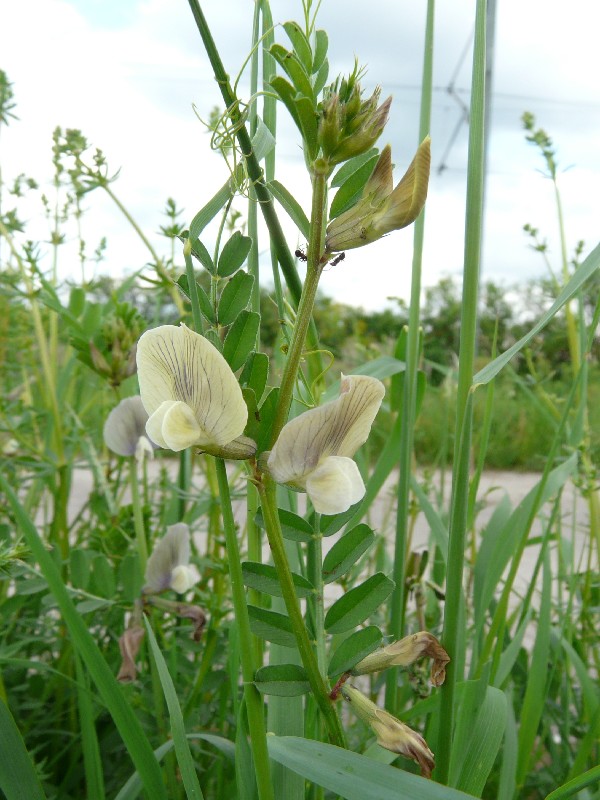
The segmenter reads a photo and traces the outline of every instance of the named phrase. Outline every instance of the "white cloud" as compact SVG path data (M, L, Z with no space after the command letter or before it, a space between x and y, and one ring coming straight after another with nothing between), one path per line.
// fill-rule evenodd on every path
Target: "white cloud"
M208 146L208 138L190 108L193 102L205 116L220 99L187 3L168 0L124 0L117 6L97 0L33 0L11 5L9 20L0 29L1 66L14 84L19 120L2 132L0 156L6 181L22 170L44 182L46 190L51 177L51 137L54 126L81 128L92 143L102 148L112 169L123 168L114 189L155 244L166 249L156 235L166 197L173 196L189 220L223 183L228 172ZM597 239L599 160L596 134L600 117L594 58L598 11L584 0L571 0L567 15L558 4L505 0L498 4L494 125L491 143L483 275L510 282L541 271L538 257L529 251L521 226L530 221L550 240L553 253L559 253L551 188L536 172L542 160L523 137L518 117L528 107L554 138L561 167L574 166L560 177L570 244L583 237L591 250ZM391 85L396 97L386 139L391 140L399 178L415 149L424 11L420 5L378 0L366 19L363 1L348 0L341 14L339 2L324 2L318 23L329 31L332 62L341 69L350 70L355 52L370 67L367 81ZM351 252L344 263L325 272L323 289L341 301L377 307L391 294L409 296L412 231L401 231L366 249ZM424 270L425 285L462 268L467 134L466 124L447 157L449 171L432 177L428 206ZM471 31L474 3L458 0L438 7L435 57L434 166L439 164L460 111L444 91ZM85 200L92 210L83 222L93 247L100 235L107 235L110 247L105 268L113 274L141 268L149 255L109 200L96 193ZM228 0L227 4L206 3L206 12L227 69L234 75L249 47L251 6L241 0ZM308 182L293 127L288 122L279 129L279 177L308 209ZM39 207L27 204L28 235L47 239L47 228ZM299 17L302 9L296 0L273 0L275 20ZM76 255L62 255L63 276L77 276ZM458 73L457 86L468 86L470 55ZM298 241L293 226L281 215L292 249Z

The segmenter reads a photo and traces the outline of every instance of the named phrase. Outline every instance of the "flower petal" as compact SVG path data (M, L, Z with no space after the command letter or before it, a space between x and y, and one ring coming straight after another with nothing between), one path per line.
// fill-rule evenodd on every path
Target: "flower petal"
M137 350L138 375L142 400L147 411L152 416L165 401L180 401L189 406L201 429L205 432L208 441L219 445L226 444L242 434L247 420L247 409L237 380L224 358L206 338L190 330L184 325L178 326L165 325L148 331L139 339Z
M133 396L123 400L111 411L106 420L103 431L104 440L108 448L115 453L122 456L130 456L135 454L139 438L145 436L145 426L148 416L140 396Z
M149 418L146 424L146 432L149 438L155 442L161 448L169 449L162 435L162 425L164 417L167 411L176 401L164 401L159 407Z
M179 566L187 566L190 558L190 536L189 527L183 523L178 523L168 527L165 536L157 542L146 566L144 591L148 593L157 593L169 588L171 584L173 571Z
M340 396L336 400L301 414L284 426L269 456L268 467L275 480L281 483L294 483L303 486L306 477L322 459L331 456L351 457L366 440L385 393L385 388L379 380L368 376L342 376Z
M200 427L192 410L185 402L177 401L164 403L156 413L160 413L163 406L167 406L162 417L161 433L167 448L177 452L191 446L206 443L207 437Z
M201 577L194 566L178 565L172 572L170 584L170 588L181 595L186 592L196 584Z
M343 512L362 499L366 490L356 463L348 457L330 456L318 465L310 474L306 480L306 489L315 509L318 513L330 515Z

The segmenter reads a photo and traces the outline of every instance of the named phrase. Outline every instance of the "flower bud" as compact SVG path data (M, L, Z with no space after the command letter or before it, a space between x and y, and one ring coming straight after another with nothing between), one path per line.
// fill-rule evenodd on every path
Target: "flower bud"
M374 103L370 103L374 108L367 108L346 126L346 130L350 130L351 134L344 137L330 158L330 163L340 163L366 152L375 145L383 131L388 119L392 98L388 97L378 109Z
M355 712L360 719L371 727L376 735L378 744L391 752L397 753L417 762L421 769L422 777L430 778L435 765L434 756L423 737L387 712L379 708L363 694L350 684L346 684L341 690L341 694L352 706Z
M393 666L408 666L421 657L428 656L433 659L431 670L431 681L435 686L439 686L444 682L446 665L450 660L448 655L437 639L425 630L397 641L370 654L357 664L351 672L355 675L368 674L386 669Z
M419 147L415 156L407 171L397 186L393 189L391 150L389 144L384 148L358 202L351 208L333 220L328 226L325 245L328 253L338 252L363 246L377 240L389 232L405 227L414 222L424 206L427 194L430 166L430 138L426 137Z
M347 78L336 80L329 88L320 108L318 139L324 159L328 162L330 167L366 152L373 146L381 134L388 119L391 97L378 107L380 89L376 88L369 98L363 99L359 81L360 71L356 65L353 73Z

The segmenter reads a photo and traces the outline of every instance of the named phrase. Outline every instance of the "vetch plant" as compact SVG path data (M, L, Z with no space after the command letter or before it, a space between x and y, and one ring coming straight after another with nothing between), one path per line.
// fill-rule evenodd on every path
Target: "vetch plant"
M420 321L424 205L429 182L434 2L427 3L422 109L415 157L404 177L394 179L388 121L391 100L377 88L364 91L365 73L356 62L348 74L330 75L328 33L318 28L312 1L302 2L303 20L275 25L267 0L254 3L248 98L242 97L243 75L230 80L197 0L189 1L223 98L223 110L212 113L213 147L231 159L211 200L184 224L174 199L167 202L167 257L161 256L113 192L117 174L77 129L54 131L52 202L44 195L51 253L22 235L19 210L2 210L0 349L4 360L0 437L18 444L4 455L0 483L10 509L0 528L11 572L0 584L1 631L0 727L8 764L19 763L18 780L0 766L0 795L122 797L141 791L151 800L215 797L320 800L327 795L375 800L394 794L425 799L561 797L592 789L598 778L598 720L594 566L598 543L598 496L593 443L597 359L592 348L600 304L585 285L600 266L600 248L579 264L568 264L559 207L563 270L547 312L508 350L474 375L482 197L485 25L484 0L478 3L471 102L465 273L462 286L456 425L443 433L455 448L450 505L433 469L423 477L417 432L436 395L427 379L433 337L443 366L453 358L454 344L437 341L444 309L432 327ZM530 425L527 402L536 401L551 445L539 456L545 470L523 502L500 499L485 525L478 516L488 436L493 435L493 380L511 357L527 346L564 307L570 355L567 390L546 373L514 378L513 391L523 391L521 426ZM415 222L410 311L385 343L369 324L356 336L335 323L357 320L333 310L323 326L315 309L321 273L359 255L352 252ZM125 281L87 280L82 199L99 188L108 194L150 252L152 276L141 266ZM312 195L306 207L279 172L277 110L289 113L299 137ZM74 222L83 283L63 292L58 269ZM528 116L527 133L541 148L553 181L557 175L553 144ZM82 465L94 479L90 498L73 514L72 494ZM586 500L589 526L579 506L565 514L561 493L571 479ZM12 119L12 86L0 71L0 126ZM514 604L520 560L531 557L527 588ZM277 215L282 208L298 229L288 242ZM475 390L487 383L483 421ZM335 359L327 350L331 327L337 327ZM342 369L339 397L330 402L332 383ZM258 218L262 213L270 238L264 243ZM507 341L499 335L479 360ZM11 197L32 183L17 178ZM382 357L356 362L377 346ZM9 330L20 347L5 347ZM581 552L580 531L591 534ZM578 296L579 314L567 307ZM393 262L393 275L409 267Z

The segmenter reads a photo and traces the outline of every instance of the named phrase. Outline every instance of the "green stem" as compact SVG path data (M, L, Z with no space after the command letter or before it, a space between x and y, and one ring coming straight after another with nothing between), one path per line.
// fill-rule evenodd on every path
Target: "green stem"
M441 694L439 735L436 752L437 765L435 772L437 782L446 784L448 780L454 728L455 710L454 706L456 685L463 677L465 649L463 579L463 570L468 511L468 495L472 422L472 388L476 345L478 289L483 209L486 22L486 0L477 0L473 61L466 213L463 292L455 432L455 447L449 535L446 600L442 643L451 659Z
M240 655L244 685L244 691L258 791L260 800L274 800L266 739L263 702L254 682L254 664L252 638L243 580L239 548L231 503L228 479L223 459L215 459L216 469L227 549L233 601L240 642Z
M143 580L145 573L148 554L146 537L144 525L142 508L137 471L137 464L135 456L129 456L129 472L132 500L134 527L141 574Z
M58 543L62 559L67 559L69 552L68 504L71 485L71 468L70 464L61 464L56 469L57 486L53 493L53 502L54 504L50 538Z
M406 353L406 368L404 378L404 393L402 405L402 424L400 434L399 478L397 493L396 533L393 577L395 585L391 607L390 633L396 640L404 637L405 595L405 563L407 552L407 540L410 509L410 488L417 390L417 380L419 356L421 284L423 246L424 240L425 216L423 211L415 222L409 319ZM430 129L432 95L434 0L429 0L427 8L419 141L423 141ZM386 678L385 705L390 712L395 713L397 696L397 669L390 669Z
M320 515L315 513L315 520L312 538L308 545L307 564L307 571L308 577L314 588L314 592L312 596L312 602L314 622L315 649L319 671L326 681L326 655L324 621L324 588L322 564L323 560L322 549L323 536L320 530Z
M326 203L327 183L326 170L316 170L313 176L313 192L306 279L304 284L296 318L294 330L281 382L276 410L274 416L271 434L271 445L275 442L287 420L311 318L319 282L323 266L320 261L324 234L324 221L323 216Z
M285 551L276 502L276 484L266 475L258 486L266 529L274 565L277 571L281 589L300 655L316 702L323 715L332 744L345 748L345 737L336 710L329 697L326 684L321 674L316 656L307 631L295 590Z
M64 441L62 419L62 415L59 408L57 393L55 373L53 369L42 317L34 286L25 264L18 251L10 233L0 218L0 235L5 238L10 250L18 263L28 296L37 344L38 359L41 363L42 373L41 385L45 384L43 396L50 408L53 422L53 443L57 466L65 463Z
M191 254L191 243L187 240L183 251L186 270L186 274L188 282L188 288L191 304L193 322L195 331L199 333L203 333L203 321L199 303L198 294L196 287L196 279Z

